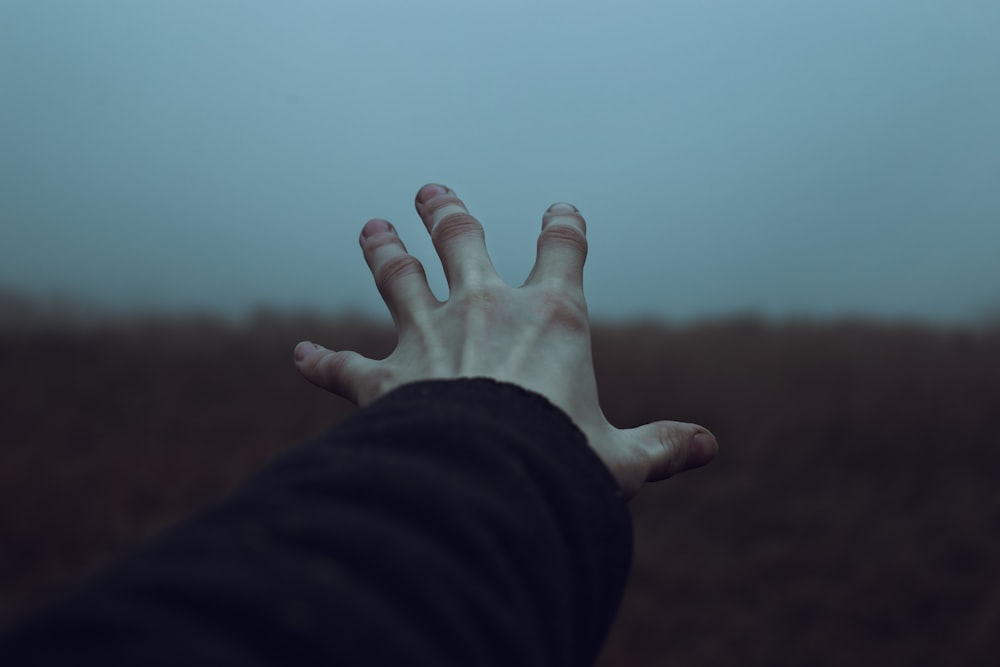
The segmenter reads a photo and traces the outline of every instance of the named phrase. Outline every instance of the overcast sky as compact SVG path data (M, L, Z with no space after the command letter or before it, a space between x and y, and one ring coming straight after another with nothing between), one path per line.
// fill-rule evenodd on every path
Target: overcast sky
M207 309L234 314L260 304L385 313L357 244L359 229L370 216L393 220L412 253L424 261L438 297L447 296L440 265L411 204L417 188L430 180L452 186L484 224L493 261L507 282L520 285L531 268L542 211L555 200L573 201L588 219L591 248L584 280L592 315L600 319L654 315L679 321L751 311L769 315L917 317L942 321L973 320L1000 306L1000 1L928 0L442 1L0 0L0 287L36 294L72 293L116 308Z

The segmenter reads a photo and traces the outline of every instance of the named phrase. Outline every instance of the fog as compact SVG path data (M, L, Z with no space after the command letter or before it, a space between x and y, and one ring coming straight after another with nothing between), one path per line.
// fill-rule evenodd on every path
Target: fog
M687 1L403 1L333 2L0 0L0 288L45 298L58 293L119 310L205 310L233 316L259 306L385 313L356 241L362 224L373 216L393 221L411 252L425 263L435 293L447 297L442 271L412 203L417 188L433 180L453 187L484 224L493 262L507 282L520 285L532 266L542 211L554 201L572 201L588 219L591 248L584 280L592 316L606 319L652 316L680 321L750 312L768 316L915 318L939 322L974 321L1000 308L1000 4L991 0Z

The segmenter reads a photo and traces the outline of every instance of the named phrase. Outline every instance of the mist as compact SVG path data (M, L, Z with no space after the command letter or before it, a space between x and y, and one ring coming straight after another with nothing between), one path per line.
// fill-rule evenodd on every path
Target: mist
M434 293L446 299L447 286L426 232L412 208L415 191L431 180L453 187L484 225L493 262L508 283L519 285L531 269L542 212L554 201L572 201L586 217L591 245L584 282L591 314L604 320L648 317L685 321L749 312L766 317L862 317L966 323L1000 311L1000 39L1000 4L985 1L701 2L403 2L65 2L0 2L0 289L39 298L61 295L120 311L244 313L258 307L386 314L356 241L361 227L371 216L393 220L410 252L425 262Z

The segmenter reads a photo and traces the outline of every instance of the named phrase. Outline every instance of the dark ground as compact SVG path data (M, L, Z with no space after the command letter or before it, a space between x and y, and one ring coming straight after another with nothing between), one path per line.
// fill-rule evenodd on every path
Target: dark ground
M950 330L860 323L764 325L749 319L678 328L652 324L595 328L595 358L604 410L621 428L665 417L699 422L714 430L722 446L719 458L708 467L647 488L632 505L637 531L636 564L618 622L606 648L601 665L1000 665L1000 330ZM350 405L307 384L291 366L292 345L306 338L380 357L394 345L392 330L359 320L339 324L318 318L261 315L241 327L198 318L65 327L46 323L4 327L0 344L0 625L149 535L219 497L278 451L330 425L349 411Z

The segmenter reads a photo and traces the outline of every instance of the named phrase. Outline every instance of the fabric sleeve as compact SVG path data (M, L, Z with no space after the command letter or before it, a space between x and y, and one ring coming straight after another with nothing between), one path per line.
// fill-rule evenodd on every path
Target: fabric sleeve
M476 378L419 382L403 386L353 414L322 437L287 451L222 503L168 531L11 631L0 643L1 665L97 664L108 665L589 665L595 660L617 610L631 563L631 521L619 486L568 416L541 396L511 384Z

